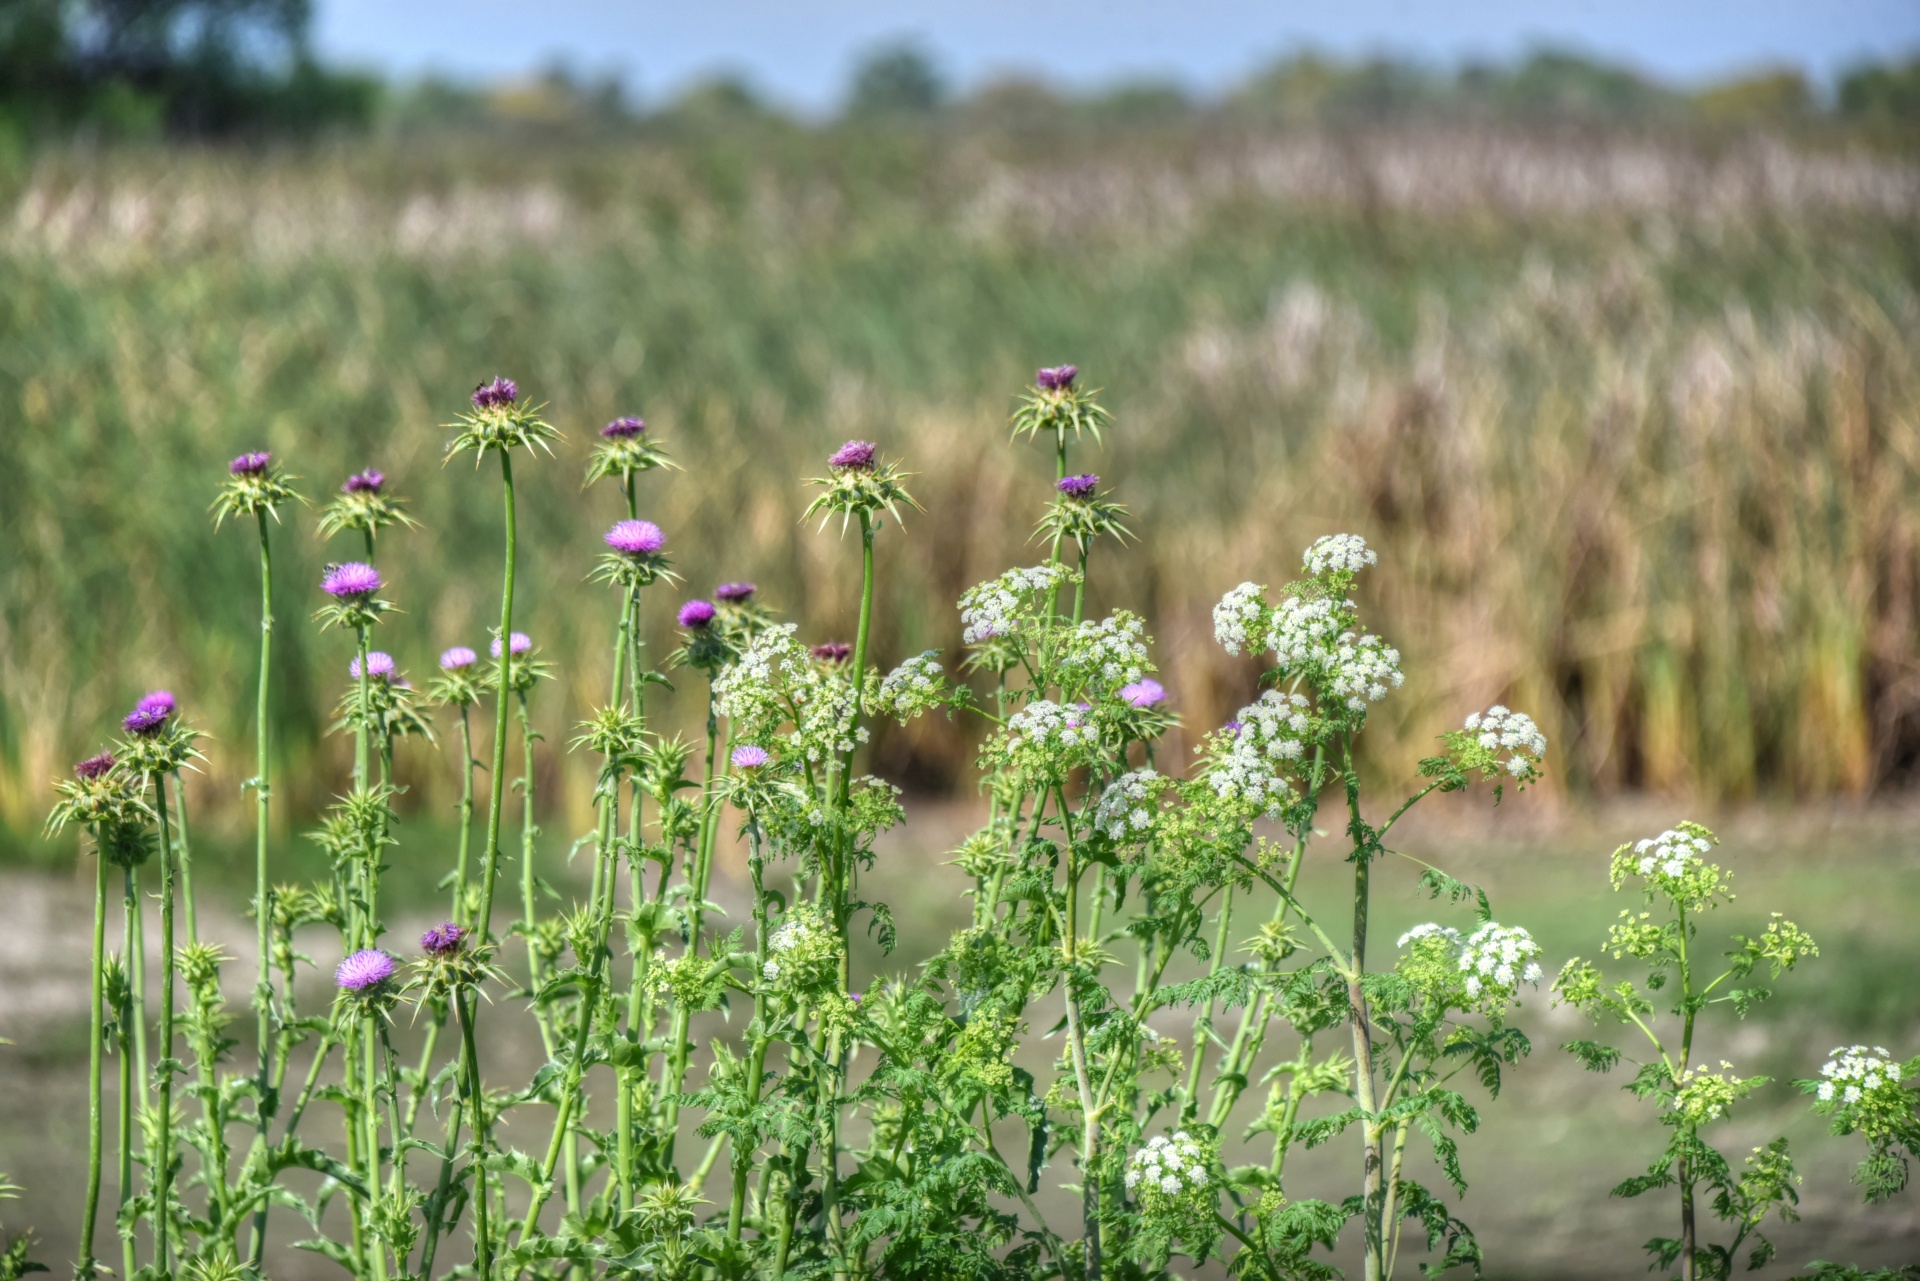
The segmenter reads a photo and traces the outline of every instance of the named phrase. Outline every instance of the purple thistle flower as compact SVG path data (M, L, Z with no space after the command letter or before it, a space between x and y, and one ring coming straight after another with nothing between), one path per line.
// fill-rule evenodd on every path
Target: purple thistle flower
M136 705L137 709L146 712L158 712L163 718L173 715L176 709L176 701L173 694L166 690L154 690L143 696Z
M511 633L511 654L516 655L524 654L532 648L532 642L527 634L518 631ZM491 656L498 659L501 655L501 643L500 638L496 636L491 641L490 650Z
M642 418L629 416L612 420L603 427L600 434L606 439L627 439L643 434L646 430L646 424Z
M424 932L420 939L422 949L433 956L446 956L460 951L468 933L462 926L452 922L445 922Z
M812 646L810 652L816 660L835 663L845 661L851 654L851 647L845 642L826 642Z
M703 629L711 623L716 613L715 607L709 602L704 600L692 600L685 603L680 609L677 616L679 625L687 629Z
M871 442L851 440L841 446L829 459L829 465L835 469L846 470L872 470L878 446Z
M722 584L715 589L714 595L721 601L731 604L741 604L752 598L757 590L756 584L749 582L731 582Z
M332 566L327 570L322 583L322 590L337 599L363 601L381 589L383 582L381 575L373 566L359 562L349 562Z
M1099 485L1100 479L1097 474L1088 473L1061 478L1056 484L1057 491L1069 498L1083 500L1092 496Z
M130 734L140 737L150 737L160 732L164 727L168 719L168 713L156 707L148 707L143 699L141 704L123 718L123 728Z
M630 519L617 522L604 537L606 545L624 554L632 556L651 555L659 552L664 546L666 539L660 528L651 521Z
M103 752L77 763L74 767L74 772L78 778L89 781L96 780L111 771L116 763L115 758L111 752Z
M765 766L771 759L770 753L765 748L755 745L744 745L734 749L730 754L730 762L737 769L755 769Z
M1077 367L1069 364L1056 367L1041 368L1036 372L1035 383L1040 390L1057 393L1070 390L1078 373Z
M267 470L271 461L271 452L247 452L230 461L230 474L236 476L249 476L262 474Z
M365 492L379 494L384 484L384 473L374 469L367 469L349 476L341 487L342 492L350 494Z
M491 382L482 384L476 388L472 395L472 403L476 409L483 410L513 405L516 401L518 393L517 385L513 380L496 376Z
M379 949L362 949L347 955L336 968L335 979L337 987L358 994L369 993L392 978L396 969L394 958Z
M395 662L391 655L380 651L372 651L367 655L366 670L370 678L388 678L395 672ZM349 671L352 678L358 680L361 675L361 659L357 656L350 661Z
M439 665L444 671L461 671L477 662L477 655L473 649L463 646L456 646L448 649L440 656Z
M1119 692L1121 699L1133 707L1142 709L1154 706L1164 701L1166 697L1166 691L1160 683L1150 678L1145 679L1123 686Z
M1227 721L1222 729L1230 735L1237 737L1244 727L1241 722L1236 719Z

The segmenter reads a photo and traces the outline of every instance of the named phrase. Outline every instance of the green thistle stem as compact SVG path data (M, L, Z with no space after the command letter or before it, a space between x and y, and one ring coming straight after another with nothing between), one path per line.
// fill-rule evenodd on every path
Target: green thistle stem
M462 1035L466 1087L476 1154L476 1158L487 1150L489 1133L475 1043L473 1018L468 993L463 989L457 989L453 1000ZM487 1189L483 1172L475 1168L476 1190L474 1196L476 1231L475 1268L480 1281L492 1281L492 1239L489 1227L489 1209Z
M510 454L500 452L504 496L505 548L501 619L499 637L501 650L498 662L492 772L490 776L487 835L483 856L482 900L476 923L482 944L490 938L491 912L499 861L508 725L508 696L510 688L511 631L517 550L517 530Z
M364 1019L360 1040L363 1054L360 1107L364 1136L365 1180L367 1191L365 1218L372 1219L375 1199L381 1194L381 1167L379 1131L377 1049L378 1032L377 1015L369 1010ZM384 1245L370 1232L366 1243L373 1281L385 1281L387 1273Z
M478 946L485 946L490 938L491 912L498 872L506 763L513 602L517 553L517 528L511 455L503 449L500 453L503 490L504 524L504 563L492 767L490 776L487 835L483 855L481 903L476 922ZM475 1123L476 1157L487 1153L491 1129L484 1124L484 1102L479 1095L479 1068L475 1051L474 1025L478 1010L462 1005L463 1049L479 1122ZM483 1166L475 1170L475 1198L480 1241L477 1264L482 1281L489 1281L491 1273L491 1245L486 1232L486 1210L489 1193L487 1174Z
M460 820L456 869L451 898L450 919L458 923L466 923L466 897L474 804L473 793L474 760L472 748L470 704L462 702L461 707L462 794L459 808Z
M102 1176L102 1060L104 1034L104 992L105 928L107 889L107 861L100 849L97 829L95 835L96 882L91 963L88 1122L88 1181L80 1239L80 1261L76 1273L83 1278L95 1276L96 1266L93 1246Z
M163 775L156 773L152 777L156 795L156 807L161 833L161 997L158 1075L157 1143L150 1175L154 1196L155 1266L165 1271L173 1267L169 1241L173 1162L172 1153L171 1109L173 1089L174 999L175 973L173 845Z
M133 1159L134 1145L133 1110L136 1018L143 1007L137 996L137 976L141 971L134 959L134 950L138 945L139 908L134 869L129 866L123 869L123 945L128 967L127 984L118 1013L119 1062L118 1067L118 1186L121 1211L133 1197ZM132 1278L138 1269L133 1225L121 1218L123 1278Z
M258 970L253 1002L256 1017L257 1081L260 1093L256 1138L250 1160L264 1160L273 1109L263 1102L272 1095L269 1084L274 1079L270 926L273 913L268 868L270 712L270 670L273 623L272 600L272 566L266 510L256 511L259 538L261 591L261 624L258 678L256 692L256 756L253 786L255 794L255 900ZM253 1215L251 1257L256 1271L264 1256L268 1207L264 1200Z
M756 975L754 994L754 1035L747 1076L747 1109L750 1113L759 1106L767 1052L770 1043L765 986L757 977L765 966L768 952L768 903L763 884L764 857L762 853L762 835L757 821L750 811L748 820L749 868L752 882ZM727 1226L729 1240L741 1241L748 1181L751 1173L753 1150L736 1142L732 1154L732 1181Z

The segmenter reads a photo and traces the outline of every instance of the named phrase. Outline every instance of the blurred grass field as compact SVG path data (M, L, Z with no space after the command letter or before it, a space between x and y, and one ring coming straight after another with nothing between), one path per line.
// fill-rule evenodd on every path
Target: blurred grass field
M536 709L549 743L561 743L605 683L611 600L583 579L616 497L578 490L592 431L615 414L642 413L687 468L642 482L692 592L745 576L814 640L851 633L855 546L795 523L828 448L859 436L906 460L926 510L880 543L879 661L957 641L953 601L966 585L1041 553L1027 541L1052 472L1040 449L1008 445L1005 415L1036 364L1076 361L1116 415L1105 449L1075 456L1115 484L1139 543L1095 555L1093 603L1147 613L1164 677L1190 728L1217 723L1253 691L1256 671L1216 649L1206 611L1235 582L1286 580L1308 540L1336 528L1363 533L1383 554L1362 604L1407 657L1410 686L1375 718L1372 766L1401 771L1466 707L1505 698L1539 717L1564 795L1854 796L1907 782L1920 755L1920 369L1920 169L1903 149L1847 137L1457 125L1278 131L1196 122L1110 133L793 126L776 120L614 139L419 138L258 150L53 147L0 173L0 434L0 843L28 858L51 778L109 734L132 696L165 684L213 738L199 816L216 835L239 808L257 620L252 537L212 529L206 505L234 452L270 447L320 500L350 471L377 465L425 525L386 544L399 614L380 638L417 676L445 644L480 641L498 593L498 480L439 463L446 421L481 377L513 374L567 434L557 459L524 469L520 616L561 673ZM348 653L309 621L326 548L305 509L278 533L278 820L301 822L338 786L342 744L317 748ZM924 722L877 745L879 769L922 790L966 785L974 727ZM450 799L443 765L408 763L409 805L430 813ZM577 815L590 779L549 757L541 796ZM657 709L690 730L703 707L696 691ZM652 606L652 644L670 644L662 600Z

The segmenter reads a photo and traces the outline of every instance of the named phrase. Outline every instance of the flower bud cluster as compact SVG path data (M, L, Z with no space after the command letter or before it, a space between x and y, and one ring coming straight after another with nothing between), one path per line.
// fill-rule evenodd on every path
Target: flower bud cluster
M1650 890L1665 894L1673 900L1703 909L1713 900L1724 895L1728 877L1723 869L1705 859L1717 842L1710 830L1691 822L1681 822L1675 829L1617 848L1611 861L1611 878L1616 889L1630 874L1644 878Z
M814 906L802 904L789 911L768 939L769 956L763 964L761 976L766 983L783 991L798 992L837 983L841 951L838 939Z
M1676 1081L1671 1106L1671 1118L1677 1124L1697 1126L1723 1118L1734 1104L1767 1082L1767 1077L1739 1078L1733 1074L1733 1064L1722 1059L1719 1072L1712 1072L1703 1066L1693 1067L1682 1073Z
M1038 699L1010 716L1003 731L987 745L982 758L1008 766L1021 779L1043 782L1056 781L1076 766L1088 764L1098 755L1103 737L1093 706L1085 703L1062 705L1048 699Z

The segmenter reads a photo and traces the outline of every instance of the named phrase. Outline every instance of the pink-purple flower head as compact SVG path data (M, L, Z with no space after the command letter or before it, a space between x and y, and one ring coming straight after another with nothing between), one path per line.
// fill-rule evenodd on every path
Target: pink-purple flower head
M348 494L365 493L379 494L383 487L385 478L383 473L374 469L367 469L348 477L341 487L341 492Z
M424 932L420 940L422 949L431 956L444 957L458 953L463 947L468 932L464 927L452 922L445 922Z
M361 949L346 956L336 967L335 978L337 987L357 995L370 995L391 980L396 971L395 959L379 949Z
M462 671L472 666L477 660L477 654L472 648L463 646L453 646L444 651L440 657L439 664L443 671Z
M693 630L703 629L711 624L716 614L716 610L713 604L705 600L696 599L685 602L678 612L677 621L682 628Z
M229 465L230 474L234 476L255 476L265 473L270 465L272 456L270 452L260 451L244 453L234 458Z
M656 554L664 548L666 538L662 530L654 523L646 520L630 519L617 522L604 537L604 543L616 551L631 556L643 556Z
M629 439L644 434L646 430L646 424L643 419L633 416L615 418L600 429L602 437L610 440Z
M1077 366L1069 364L1056 367L1041 368L1036 372L1035 383L1036 387L1043 391L1059 393L1070 390L1078 373Z
M1101 480L1097 474L1088 473L1061 478L1056 484L1057 491L1068 498L1083 500L1093 496Z
M843 642L824 642L811 647L810 653L815 659L823 662L836 663L845 661L851 654L851 646Z
M829 459L829 465L836 470L869 470L873 468L878 448L873 442L850 440L833 453Z
M730 762L734 768L744 770L758 769L768 764L771 759L770 753L763 747L749 744L734 748L730 755Z
M532 641L527 634L520 632L512 632L510 638L512 655L519 655L527 653L532 647ZM497 636L491 640L490 653L495 658L500 658L502 650L501 641Z
M732 605L744 604L754 596L757 590L757 585L750 582L730 582L719 585L714 592L715 597L722 602Z
M1160 683L1149 677L1122 687L1119 692L1121 699L1133 707L1143 709L1155 706L1165 701L1167 692Z
M365 666L366 673L370 678L385 679L392 677L396 666L395 661L390 654L380 651L373 651L368 654ZM349 663L349 671L352 678L356 680L360 679L362 672L361 659L357 656Z
M134 709L123 718L123 728L130 734L140 737L149 737L157 734L165 727L175 708L173 697L166 691L156 691L141 698Z
M74 766L74 773L80 780L91 781L101 778L114 768L116 760L111 752L103 752L79 762Z
M517 385L513 380L497 376L491 382L480 384L472 394L472 403L476 409L485 410L513 405L517 401L518 391Z
M323 576L322 590L337 600L362 602L372 597L383 585L382 577L372 565L359 562L350 562L331 566Z

